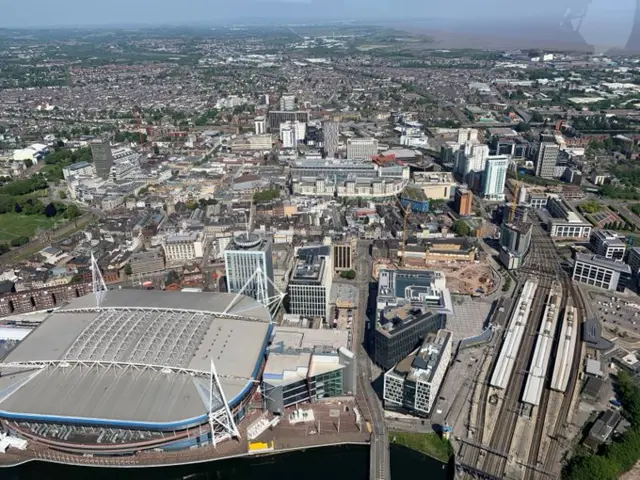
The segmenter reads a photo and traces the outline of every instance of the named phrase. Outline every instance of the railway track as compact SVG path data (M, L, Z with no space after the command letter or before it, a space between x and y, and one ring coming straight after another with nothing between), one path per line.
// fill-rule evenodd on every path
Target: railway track
M558 455L562 442L565 438L563 434L566 430L568 426L568 417L570 410L572 401L578 381L579 366L580 362L582 345L581 339L578 337L575 347L572 362L569 379L560 409L552 434L544 462L544 471L553 471L559 463ZM578 312L579 318L584 320L586 316L586 308L582 297L579 291L570 279L566 277L564 283Z
M544 310L546 297L551 290L553 283L551 279L541 278L532 307L525 336L522 341L512 375L506 390L503 402L489 446L491 450L504 453L501 456L493 453L486 453L483 471L498 478L503 478L515 432L516 423L522 411L523 404L520 400L526 379L526 371L534 349L537 330Z

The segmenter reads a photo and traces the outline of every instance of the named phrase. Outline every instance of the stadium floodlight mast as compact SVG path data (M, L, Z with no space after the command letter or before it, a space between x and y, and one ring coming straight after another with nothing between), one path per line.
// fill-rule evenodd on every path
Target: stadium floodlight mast
M223 389L220 383L214 363L211 357L210 370L209 393L209 413L208 418L211 431L212 445L217 448L216 429L216 424L223 429L224 433L236 438L241 437L228 405ZM215 394L217 400L222 402L224 408L214 411L214 391L219 392Z
M257 301L269 309L271 313L277 312L281 305L286 294L282 292L266 274L259 265L255 272L249 277L245 283L225 309L223 313L226 314L235 306L242 297L244 293L251 285L255 285L256 295ZM276 295L268 297L268 289L265 284L265 281L275 289ZM249 307L246 309L238 310L233 313L237 313L248 310L254 307ZM274 321L270 318L270 322Z
M93 293L96 301L96 305L97 309L100 309L105 295L108 290L105 282L97 262L94 255L92 250L91 255L91 265L92 281Z

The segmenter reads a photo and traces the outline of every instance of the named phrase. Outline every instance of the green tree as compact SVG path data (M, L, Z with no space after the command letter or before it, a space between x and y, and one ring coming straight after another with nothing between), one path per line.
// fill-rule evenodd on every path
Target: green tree
M60 200L64 200L67 199L67 195L65 191L61 190L59 192L59 196Z
M470 233L470 229L468 225L463 220L457 219L453 224L451 230L455 233L460 236L468 236Z
M124 268L124 273L127 275L131 275L132 273L132 268L130 263L127 263Z
M26 168L29 168L33 166L33 161L30 159L25 159L24 162Z
M12 247L16 247L27 244L29 241L29 237L24 236L20 236L20 237L13 238L10 243Z

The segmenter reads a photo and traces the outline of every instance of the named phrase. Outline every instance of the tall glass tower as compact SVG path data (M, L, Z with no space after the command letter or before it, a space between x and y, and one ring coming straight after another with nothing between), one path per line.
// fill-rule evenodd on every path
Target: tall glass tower
M273 280L272 249L271 241L257 233L248 231L237 235L224 253L228 292L233 293L242 293L255 299L267 307L274 294L274 289L271 283L267 279ZM260 269L262 273L258 275L253 275Z

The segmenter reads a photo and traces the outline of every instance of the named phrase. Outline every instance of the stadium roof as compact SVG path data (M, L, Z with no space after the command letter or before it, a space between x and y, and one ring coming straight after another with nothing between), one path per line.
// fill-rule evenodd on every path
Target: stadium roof
M94 296L90 295L73 300L69 305L56 311L30 334L4 359L3 363L52 361L44 366L2 368L0 380L0 417L25 420L115 425L125 428L153 429L178 428L206 421L208 409L210 363L213 359L226 399L231 406L238 403L252 387L260 369L271 330L268 310L252 298L241 297L226 314L221 314L233 300L234 294L222 294L121 290L106 293L100 310L96 309ZM218 394L214 392L215 409L223 406Z

